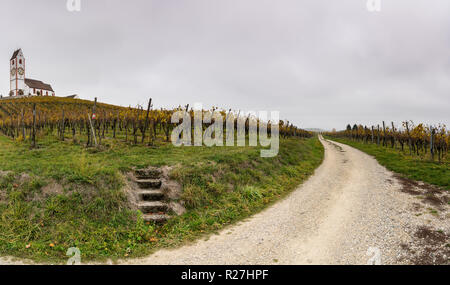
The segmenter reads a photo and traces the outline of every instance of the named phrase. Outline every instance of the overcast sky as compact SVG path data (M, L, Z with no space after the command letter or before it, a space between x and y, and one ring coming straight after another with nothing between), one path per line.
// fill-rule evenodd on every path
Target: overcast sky
M85 99L98 97L100 101L125 106L143 104L152 96L156 107L171 107L202 102L205 107L215 106L246 110L278 110L282 119L287 118L300 127L336 128L343 129L347 123L378 124L381 120L399 122L406 119L450 125L450 0L381 0L382 10L378 13L368 12L365 0L215 0L81 0L81 12L68 12L65 0L0 0L0 93L6 95L9 91L9 59L16 48L22 48L27 61L26 77L50 83L59 96L76 94Z

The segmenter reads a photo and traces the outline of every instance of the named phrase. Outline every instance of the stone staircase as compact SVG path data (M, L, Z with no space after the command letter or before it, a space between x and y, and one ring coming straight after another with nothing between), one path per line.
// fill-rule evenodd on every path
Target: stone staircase
M169 206L166 202L165 192L162 189L162 174L160 170L156 169L148 169L144 170L134 170L134 181L138 187L137 193L137 207L144 215L144 221L148 222L165 223L170 217L168 213L169 211Z

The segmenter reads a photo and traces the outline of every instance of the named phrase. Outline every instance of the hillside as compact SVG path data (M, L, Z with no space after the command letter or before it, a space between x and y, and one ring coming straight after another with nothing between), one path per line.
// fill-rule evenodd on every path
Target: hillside
M1 113L0 123L3 131L0 140L0 255L23 257L45 262L65 262L67 248L78 247L81 251L83 261L123 258L142 256L158 248L177 245L210 233L251 215L284 196L307 178L321 162L323 157L323 148L316 137L305 138L287 128L282 133L279 155L272 158L261 158L261 147L175 147L167 140L166 129L168 125L163 116L167 111L161 110L151 113L143 136L140 127L146 126L145 111L102 104L97 104L97 124L95 130L98 146L90 146L86 127L87 113L91 111L93 102L70 99L32 98L0 101ZM170 168L170 177L184 188L180 198L188 211L180 216L175 215L165 224L146 223L139 212L132 205L127 194L128 174L134 169L165 166ZM21 116L21 109L29 111L35 103L41 119L35 119L36 146L32 145L33 123L27 115ZM118 119L109 121L107 111L120 113ZM141 116L133 120L132 113Z

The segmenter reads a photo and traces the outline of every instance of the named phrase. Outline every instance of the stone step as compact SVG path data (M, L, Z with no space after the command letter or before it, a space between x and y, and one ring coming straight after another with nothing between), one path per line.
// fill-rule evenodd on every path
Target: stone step
M148 215L143 215L143 218L145 222L146 222L165 223L169 218L170 220L170 216L166 215L156 214L146 214Z
M136 170L134 171L136 179L158 179L161 177L162 173L160 170L156 169L147 169L145 170Z
M139 200L146 201L156 201L163 200L164 198L164 192L161 190L142 190L138 191L138 196Z
M137 179L136 182L140 188L145 189L158 189L161 187L162 183L162 181L157 179Z
M167 209L169 208L167 204L159 201L152 201L150 202L142 202L138 204L138 209L144 214L148 214L163 213L169 210Z

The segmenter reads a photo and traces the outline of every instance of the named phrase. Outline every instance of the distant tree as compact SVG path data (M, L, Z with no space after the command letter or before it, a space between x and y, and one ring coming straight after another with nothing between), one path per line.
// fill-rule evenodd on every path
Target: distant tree
M353 130L358 130L358 126L355 124L354 123Z
M13 90L12 92L11 90L9 93L9 96L13 96L14 94Z
M349 123L346 128L347 131L351 131L352 129L351 125Z
M18 95L23 96L24 94L24 92L21 88L18 92Z

